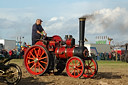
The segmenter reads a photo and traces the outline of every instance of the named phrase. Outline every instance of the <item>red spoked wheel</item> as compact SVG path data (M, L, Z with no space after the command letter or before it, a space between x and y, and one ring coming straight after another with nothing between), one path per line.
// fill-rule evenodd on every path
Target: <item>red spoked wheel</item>
M92 58L91 57L87 57L84 61L85 65L85 70L83 76L86 78L92 78L97 74L98 70L98 65L96 61Z
M49 53L46 48L38 45L33 45L35 46L30 47L25 54L24 60L25 66L28 72L33 75L41 75L47 71L48 70L49 62Z
M82 76L85 68L84 69L84 64L83 60L78 57L72 57L67 61L66 65L66 69L67 75L71 77L78 78Z

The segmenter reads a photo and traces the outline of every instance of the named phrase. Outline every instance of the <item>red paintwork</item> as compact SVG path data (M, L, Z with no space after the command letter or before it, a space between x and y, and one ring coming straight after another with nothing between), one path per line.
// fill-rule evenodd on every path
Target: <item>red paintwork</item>
M65 59L73 56L73 53L74 47L72 48L67 48L63 46L64 47L58 47L55 49L55 53L58 58L65 58Z
M68 57L72 57L73 55L73 51L75 47L71 48L67 48L67 55Z
M117 50L117 53L121 55L124 54L125 50L118 49L113 51L116 52Z
M47 46L41 41L38 41L38 43L37 41L35 45L39 45L45 47Z
M49 41L48 48L49 51L54 51L55 49L55 41Z
M58 58L65 58L65 47L60 47L62 48L58 47L55 49L55 53Z
M23 47L24 54L27 50L28 48L28 47Z
M53 40L57 43L61 42L62 40L62 38L60 36L56 35L54 35L52 39Z
M71 43L72 39L67 39L66 41L66 45L69 46L71 46Z
M54 46L55 48L55 41L49 41L49 46Z

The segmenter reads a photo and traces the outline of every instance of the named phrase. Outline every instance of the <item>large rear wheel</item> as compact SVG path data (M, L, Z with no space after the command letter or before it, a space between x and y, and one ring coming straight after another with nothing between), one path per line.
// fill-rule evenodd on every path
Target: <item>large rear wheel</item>
M83 60L78 57L72 57L67 61L66 65L66 69L67 75L71 77L78 78L82 76L84 71L84 64Z
M37 45L33 45L35 46L30 47L27 51L25 55L24 61L25 65L26 68L29 73L33 75L43 75L49 68L49 61L50 59L48 50L44 47Z

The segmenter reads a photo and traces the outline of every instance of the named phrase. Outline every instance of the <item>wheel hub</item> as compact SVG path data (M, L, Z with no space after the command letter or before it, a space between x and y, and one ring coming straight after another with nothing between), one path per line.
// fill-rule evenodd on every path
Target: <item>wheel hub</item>
M89 69L90 69L90 66L87 66L84 68Z
M76 69L76 66L73 66L73 69Z
M38 58L35 58L34 61L36 64L38 62Z

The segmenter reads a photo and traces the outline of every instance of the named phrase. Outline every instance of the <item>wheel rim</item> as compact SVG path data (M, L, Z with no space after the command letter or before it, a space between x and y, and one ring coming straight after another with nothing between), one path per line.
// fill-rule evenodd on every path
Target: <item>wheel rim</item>
M97 69L98 70L96 61L92 58L88 57L88 58L84 60L85 66L85 70L83 76L87 78L91 78L95 76L94 75L97 73Z
M67 62L66 67L66 71L68 75L68 76L72 77L77 78L82 76L84 71L84 66L83 62L80 58L76 57L74 57L70 58Z
M22 75L22 72L20 68L17 64L12 63L10 64L6 64L10 67L7 69L6 68L5 75L6 76L5 79L9 85L12 84L10 85L14 84L12 85L17 85L21 79Z
M18 79L19 77L17 68L13 67L11 67L7 70L6 71L7 77L6 78L7 82L11 83L15 83Z
M29 48L25 55L25 60L24 60L26 68L28 72L34 75L42 75L46 70L48 66L49 60L47 52L43 47L39 46L34 46L30 48Z

